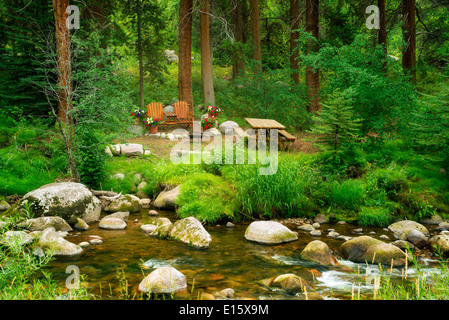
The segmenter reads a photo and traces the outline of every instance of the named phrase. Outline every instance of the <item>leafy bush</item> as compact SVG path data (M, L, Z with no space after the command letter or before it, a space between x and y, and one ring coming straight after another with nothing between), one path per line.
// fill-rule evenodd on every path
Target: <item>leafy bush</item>
M81 182L92 188L97 189L100 185L105 176L105 154L103 146L100 143L95 133L85 132L87 133L82 134L79 140L79 150L77 153L78 162L77 167L81 178Z
M193 216L202 221L211 224L221 221L229 220L233 220L236 209L235 200L235 193L229 183L222 178L208 173L198 173L192 175L181 185L180 194L177 200L179 206L178 215L182 218Z

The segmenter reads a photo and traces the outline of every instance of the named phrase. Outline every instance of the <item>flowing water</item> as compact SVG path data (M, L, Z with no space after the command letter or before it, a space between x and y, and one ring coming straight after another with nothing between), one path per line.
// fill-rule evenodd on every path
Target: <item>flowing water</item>
M366 281L366 265L352 263L338 258L338 252L343 241L325 237L326 230L330 228L343 235L350 235L351 231L360 227L348 225L325 224L321 225L323 237L314 237L307 232L299 231L298 241L272 246L263 245L248 241L243 237L249 222L236 224L233 229L222 225L206 227L212 238L209 248L202 250L171 240L158 239L143 232L139 227L152 219L143 211L129 216L127 229L118 231L98 229L98 223L91 225L89 230L84 232L72 232L66 239L74 243L86 242L89 235L98 235L104 239L103 245L90 245L79 257L69 258L57 258L51 262L50 270L63 286L69 274L65 273L67 266L74 265L78 267L91 292L99 299L116 299L123 298L124 288L123 279L126 279L128 292L131 296L136 293L136 288L144 277L158 267L172 266L187 276L188 288L187 292L175 294L175 299L196 299L201 292L214 293L226 288L234 289L236 299L305 299L304 294L291 295L281 290L271 290L262 281L282 274L293 273L314 284L314 291L326 299L350 299L354 288L364 293L372 292L373 284ZM326 242L344 267L324 267L300 259L299 254L309 242L319 239ZM383 234L391 235L388 231L378 228L363 228L363 234L377 238ZM174 213L161 211L159 217L168 217L173 222L177 219ZM374 275L379 270L374 266L369 266L369 272ZM394 274L399 280L403 271L395 268ZM409 267L408 272L412 274L414 269Z

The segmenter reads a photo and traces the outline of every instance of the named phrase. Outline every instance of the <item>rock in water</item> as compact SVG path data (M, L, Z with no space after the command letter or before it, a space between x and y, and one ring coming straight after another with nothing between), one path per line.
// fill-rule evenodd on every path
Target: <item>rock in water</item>
M402 221L396 222L390 225L388 228L389 231L393 232L394 236L398 239L403 240L407 240L407 233L411 230L415 230L419 231L425 235L428 238L430 234L427 228L421 224L414 221L408 220L404 220Z
M446 234L440 234L435 236L434 236L429 240L429 244L437 253L441 253L445 255L448 255L449 251L449 236Z
M343 243L340 250L343 258L358 263L368 263L381 264L390 266L392 262L394 267L400 267L404 266L409 256L396 246L368 236L359 236Z
M177 186L177 187L171 190L167 191L162 191L157 197L153 204L156 208L160 209L171 210L175 210L176 206L176 201L180 193L180 186Z
M309 292L310 290L310 285L302 278L294 274L284 274L276 277L271 281L270 287L279 288L280 288L290 293L293 293L304 292L304 288L308 289Z
M144 293L173 294L177 292L182 291L187 289L187 285L186 278L181 272L172 267L162 267L156 269L142 280L139 285L138 288L139 291Z
M35 216L58 216L64 219L70 223L75 223L77 216L88 223L95 222L99 220L101 212L101 202L92 193L87 187L80 183L68 182L59 182L45 185L26 194L20 202L17 209L22 210L26 202L29 204Z
M29 234L24 231L6 231L0 238L0 243L8 247L23 246L32 242L33 242L34 238L31 234Z
M99 224L99 228L103 229L112 230L122 230L126 228L127 226L126 221L125 223L122 219L116 218L105 218L101 220Z
M38 240L37 246L44 251L53 253L53 255L58 256L74 256L80 254L84 250L80 246L70 242L66 240L62 237L60 233L56 232L54 228L51 227L44 230Z
M104 210L106 212L124 212L135 213L140 211L141 207L140 199L139 198L135 196L130 194L125 194L127 195L122 195L119 197L113 200Z
M177 221L174 223L169 233L169 237L173 239L193 246L199 248L208 248L209 244L212 240L210 235L196 218L192 217L188 217Z
M327 244L319 240L316 240L309 243L304 249L301 253L301 257L306 260L318 263L322 265L329 266L335 266L339 265L338 261L336 260Z
M245 233L245 237L247 240L256 242L264 244L278 244L293 241L298 239L297 235L290 230L279 222L271 221L255 221L250 224L247 229Z

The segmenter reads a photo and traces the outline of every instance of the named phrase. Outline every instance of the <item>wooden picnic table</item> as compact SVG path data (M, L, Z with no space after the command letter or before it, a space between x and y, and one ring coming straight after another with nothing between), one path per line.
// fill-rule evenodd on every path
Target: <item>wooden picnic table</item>
M285 131L286 127L275 120L269 119L246 118L245 117L245 121L254 129L267 129L265 130L277 129L281 139L278 140L278 144L281 151L287 147L286 143L290 144L296 140L296 137ZM267 135L267 139L269 140L269 135Z
M284 126L275 120L269 119L246 118L245 118L245 121L254 129L276 129L281 130L285 129L285 126Z

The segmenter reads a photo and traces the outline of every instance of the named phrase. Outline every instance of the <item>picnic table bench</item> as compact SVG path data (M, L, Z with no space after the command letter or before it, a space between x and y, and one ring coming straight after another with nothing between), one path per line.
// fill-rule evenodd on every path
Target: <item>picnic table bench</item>
M285 150L290 144L294 142L297 138L286 131L285 132L286 127L275 120L269 119L245 118L245 121L254 129L264 129L269 130L274 129L278 130L279 137L278 140L278 145L280 150ZM268 134L266 138L269 138Z

